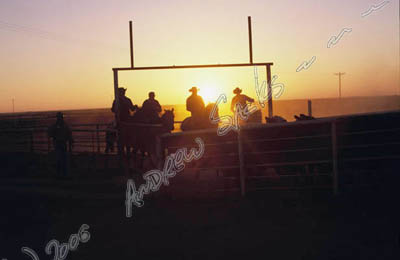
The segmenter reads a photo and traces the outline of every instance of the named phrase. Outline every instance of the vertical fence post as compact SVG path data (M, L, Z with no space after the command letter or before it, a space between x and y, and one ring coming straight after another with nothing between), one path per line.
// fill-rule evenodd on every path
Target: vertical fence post
M99 126L100 125L96 124L96 132L97 146L97 153L100 153L100 145L99 130Z
M243 141L242 131L244 130L240 129L238 132L238 152L240 168L240 184L241 196L244 197L246 192L246 184L245 186L246 176L245 165L244 160L243 145L242 141Z
M334 195L337 195L338 189L338 161L337 142L337 138L336 123L337 122L333 121L331 123L331 132L332 150L332 154L333 174L333 191Z
M51 145L51 141L49 135L47 139L48 139L48 154L50 154Z
M308 102L308 116L310 116L311 118L312 114L312 104L311 100L308 100L307 104Z
M34 151L34 147L33 134L33 130L30 131L30 137L29 135L30 141L30 152L33 153Z
M96 171L96 163L97 155L95 145L95 135L94 131L91 131L92 141L92 158L91 162L93 163L92 166L95 171Z
M272 92L272 88L271 83L272 85L271 78L271 65L267 65L266 68L267 84L268 102L268 117L272 118L273 116L273 107Z
M160 136L156 136L156 152L157 164L157 168L160 170L162 170L163 164L163 153L162 138Z
M92 152L94 155L95 151L95 144L94 137L94 133L95 132L91 131L92 143Z

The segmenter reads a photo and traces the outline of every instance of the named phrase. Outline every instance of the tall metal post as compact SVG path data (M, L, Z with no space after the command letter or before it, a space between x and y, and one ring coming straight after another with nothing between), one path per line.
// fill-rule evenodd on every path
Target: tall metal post
M134 66L134 62L133 49L133 30L132 21L129 21L129 25L130 39L130 54L131 68L135 67Z
M114 69L113 69L114 87L114 99L116 103L116 110L120 109L119 108L118 88L118 70ZM118 127L119 123L119 113L115 113L115 119Z
M268 117L273 117L273 112L272 95L271 78L271 70L270 65L266 65L267 80L267 84L268 100Z
M252 42L252 35L251 20L251 16L248 16L248 26L249 42L249 53L250 63L253 63L253 59Z
M118 88L118 71L117 69L113 69L114 84L115 108L115 120L117 128L117 142L118 154L122 156L122 149L120 141L120 130L119 111L119 107Z

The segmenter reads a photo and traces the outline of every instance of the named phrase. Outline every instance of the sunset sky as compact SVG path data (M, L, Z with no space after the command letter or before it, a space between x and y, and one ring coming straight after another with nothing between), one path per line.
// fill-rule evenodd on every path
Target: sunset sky
M0 79L0 112L12 112L12 101L14 97L16 111L28 111L110 107L113 99L112 67L130 67L128 21L134 20L135 66L150 66L227 63L244 63L249 62L247 16L252 16L254 62L273 62L272 75L278 75L276 82L285 84L285 90L280 99L292 99L338 97L338 77L333 74L344 71L342 96L399 95L400 76L399 67L399 1L392 0L381 8L364 17L360 16L374 4L379 5L384 0L270 0L227 0L160 0L156 1L120 0L0 0ZM149 91L155 91L160 104L183 104L192 86L198 86L206 102L216 100L219 94L226 93L230 100L234 87L239 86L245 94L255 97L253 67L239 68L120 72L120 85L128 88L127 94L135 104L141 105ZM331 37L339 34L345 28L351 28L352 32L346 33L331 49L326 46ZM304 61L309 61L315 55L315 62L307 69L295 72ZM258 71L260 83L265 77L265 68L259 67Z

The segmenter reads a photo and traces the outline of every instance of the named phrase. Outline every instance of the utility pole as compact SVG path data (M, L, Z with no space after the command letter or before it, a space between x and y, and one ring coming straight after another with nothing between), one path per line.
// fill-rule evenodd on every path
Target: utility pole
M339 76L339 98L341 98L341 76L346 74L344 72L340 72L338 73L334 73L334 75Z
M14 105L14 97L12 100L12 108L13 114L15 112Z

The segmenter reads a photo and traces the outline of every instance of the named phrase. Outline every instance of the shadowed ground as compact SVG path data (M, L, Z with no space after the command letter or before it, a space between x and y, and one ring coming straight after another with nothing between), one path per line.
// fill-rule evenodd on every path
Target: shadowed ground
M125 218L125 180L121 177L108 179L64 180L55 181L51 179L33 180L2 179L0 190L1 213L0 222L0 258L13 259L30 259L20 251L22 246L34 249L41 259L49 259L54 257L45 255L44 249L48 241L55 239L66 243L71 234L77 233L81 224L88 224L91 237L87 243L80 243L77 251L69 252L66 259L252 259L399 259L399 210L396 202L399 194L394 189L397 184L386 184L368 192L358 192L343 194L333 199L329 194L268 193L252 194L246 199L232 197L225 199L216 200L205 197L196 199L182 199L176 200L166 192L175 184L173 178L169 187L162 187L154 196L148 195L142 208L133 207L133 218Z

